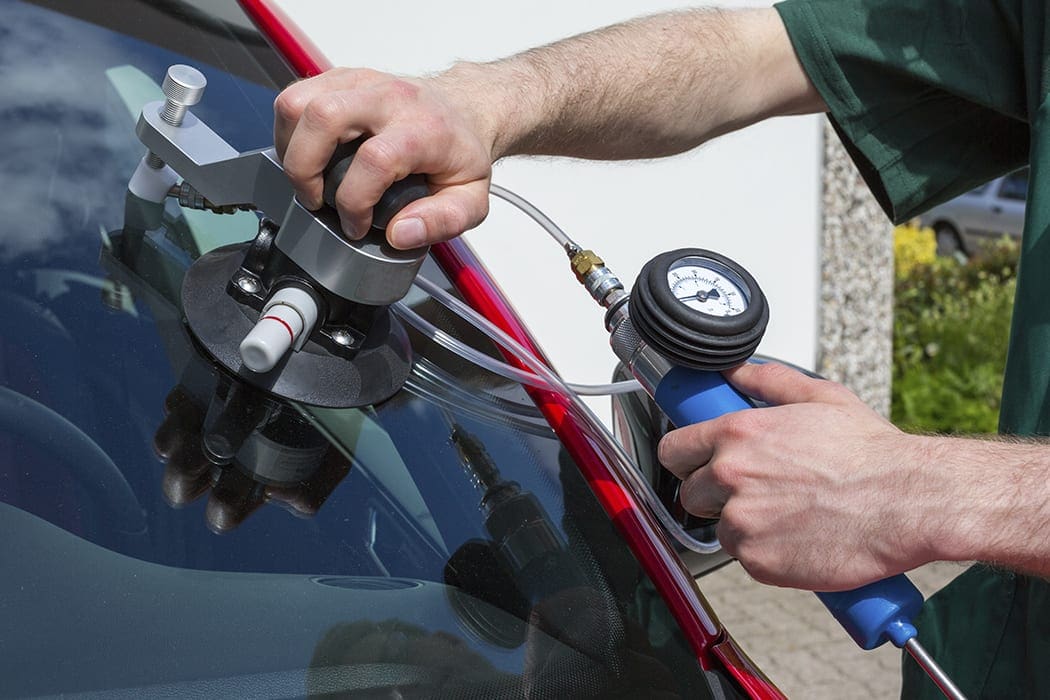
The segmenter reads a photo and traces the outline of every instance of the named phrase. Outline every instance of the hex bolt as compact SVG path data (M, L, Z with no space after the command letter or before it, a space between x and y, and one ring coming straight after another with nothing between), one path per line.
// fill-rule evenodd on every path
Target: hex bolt
M207 84L205 76L198 69L182 64L176 64L169 67L161 86L162 91L166 99L161 114L162 119L172 126L180 126L188 108L200 102ZM147 165L154 170L161 170L164 166L163 160L153 152L148 152L146 158Z

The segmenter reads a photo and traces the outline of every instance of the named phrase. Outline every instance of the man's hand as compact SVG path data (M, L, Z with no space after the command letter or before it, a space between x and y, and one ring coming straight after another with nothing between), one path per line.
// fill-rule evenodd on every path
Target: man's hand
M422 80L400 78L373 71L339 68L294 84L281 93L275 103L275 142L277 153L303 204L312 210L322 206L322 172L337 145L367 135L335 197L345 234L355 240L369 231L373 207L389 185L413 173L425 173L432 195L407 205L391 222L387 234L392 246L405 249L449 239L481 223L488 211L488 191L491 172L492 146L476 116L452 101L454 92L447 83L439 90L442 79Z
M921 439L903 433L872 411L842 385L808 377L783 365L744 365L725 374L728 380L741 391L773 406L734 413L673 431L659 444L660 461L683 480L681 495L684 508L697 515L721 518L717 532L722 544L754 578L764 583L816 590L844 590L913 568L932 559L923 534L922 501L927 489L924 483Z

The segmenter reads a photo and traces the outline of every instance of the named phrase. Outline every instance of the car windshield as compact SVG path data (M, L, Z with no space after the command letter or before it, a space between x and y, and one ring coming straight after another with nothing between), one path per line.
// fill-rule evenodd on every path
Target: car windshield
M483 371L413 334L415 366L407 385L391 399L362 409L312 409L275 400L220 372L198 349L183 322L179 289L187 267L205 251L255 237L261 219L250 211L227 215L185 210L169 199L159 222L138 223L126 186L144 151L133 131L143 103L161 98L159 84L169 64L189 63L207 74L208 92L193 112L238 150L272 143L272 104L278 88L293 78L233 3L0 1L0 301L0 568L0 696L52 695L277 697L342 694L395 697L710 697L707 680L684 636L560 442L521 387ZM406 299L422 316L472 345L494 353L484 338L418 292ZM234 434L228 460L205 459L204 441ZM439 266L428 260L422 274L451 289Z

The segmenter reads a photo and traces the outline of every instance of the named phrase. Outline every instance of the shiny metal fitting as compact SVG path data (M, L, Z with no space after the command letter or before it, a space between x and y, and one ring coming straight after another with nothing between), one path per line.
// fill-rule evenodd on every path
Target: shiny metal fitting
M570 258L570 263L574 273L581 284L585 284L585 279L587 275L599 267L604 267L605 263L593 250L584 250L578 252Z
M577 279L588 291L592 297L601 305L608 308L611 301L611 296L615 292L623 290L623 286L619 279L605 265L603 260L592 250L583 250L570 257L570 264Z

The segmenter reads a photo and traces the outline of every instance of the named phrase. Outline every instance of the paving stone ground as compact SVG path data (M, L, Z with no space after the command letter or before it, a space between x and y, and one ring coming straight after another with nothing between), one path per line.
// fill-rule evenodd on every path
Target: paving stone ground
M866 652L858 649L812 593L767 586L754 582L736 562L699 579L699 585L714 610L738 643L789 698L800 700L887 700L900 697L899 669L901 652L890 645ZM935 563L909 573L910 578L927 597L964 570L964 564Z

